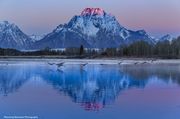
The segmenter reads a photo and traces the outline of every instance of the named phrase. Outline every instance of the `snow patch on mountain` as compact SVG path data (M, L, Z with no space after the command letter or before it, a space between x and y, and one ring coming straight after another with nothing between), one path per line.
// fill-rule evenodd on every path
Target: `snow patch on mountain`
M26 48L31 46L31 39L25 34L14 24L10 23L7 21L4 21L0 22L0 47L3 48L9 48L22 49L26 49Z
M172 42L173 38L171 35L168 34L164 36L159 39L159 41L168 41Z
M46 36L44 35L37 35L34 34L29 36L32 40L34 42L36 42L44 38Z

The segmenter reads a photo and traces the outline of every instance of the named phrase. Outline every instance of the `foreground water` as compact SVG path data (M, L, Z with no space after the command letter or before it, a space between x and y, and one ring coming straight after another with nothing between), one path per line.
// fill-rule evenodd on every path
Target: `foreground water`
M50 65L45 62L5 62L0 64L0 119L6 116L36 116L40 119L121 119L179 119L180 115L180 65L126 65L122 66L118 65L103 65L91 64L84 66L76 64L72 65L65 65L59 68L55 65Z

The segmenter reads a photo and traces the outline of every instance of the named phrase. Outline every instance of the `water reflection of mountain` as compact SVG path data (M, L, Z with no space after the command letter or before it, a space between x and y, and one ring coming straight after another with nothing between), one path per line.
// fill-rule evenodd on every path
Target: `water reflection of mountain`
M0 94L4 94L2 95L6 96L10 93L16 92L27 80L28 78L29 80L30 74L30 73L25 70L24 69L23 67L19 67L18 65L18 67L14 66L8 67L10 66L4 66L2 67L1 65L0 72Z
M71 97L72 101L76 103L80 103L86 110L96 110L103 107L108 104L110 104L115 101L115 100L118 96L122 90L130 89L131 88L144 88L147 84L149 80L153 80L154 77L158 77L156 79L162 80L163 82L168 83L171 79L175 83L176 83L180 82L178 77L180 77L179 71L177 66L149 66L143 65L145 66L125 66L121 67L115 66L89 66L83 69L79 66L63 69L63 71L59 72L54 72L48 73L43 77L48 83L52 84L54 88L60 92Z
M85 109L90 110L96 110L103 107L108 104L110 104L115 101L115 100L118 96L120 92L120 91L134 87L139 87L143 88L146 84L146 80L136 80L119 71L117 67L116 68L112 67L91 66L86 67L88 68L82 69L81 67L77 66L75 67L67 68L62 72L56 72L46 73L43 78L51 84L53 85L53 87L61 93L63 92L66 95L70 96L75 103L80 103Z
M164 65L158 66L147 65L127 66L103 65L105 66L97 65L89 65L84 68L78 65L65 66L59 70L50 66L41 66L37 65L33 66L28 65L16 66L1 66L0 71L0 94L7 95L10 93L16 92L19 88L23 86L23 84L34 77L40 77L49 84L53 86L55 90L56 90L60 93L70 97L72 101L79 104L87 110L97 110L109 104L113 103L123 90L126 90L132 88L143 88L147 85L149 81L156 77L156 79L160 80L168 84L170 80L171 81L177 84L180 84L180 70L179 66L169 66Z
M0 95L6 96L11 93L13 93L17 91L28 81L37 77L43 77L44 74L48 73L49 70L48 70L46 66L42 66L37 64L36 65L32 64L31 66L31 63L27 64L19 63L21 64L16 63L18 64L14 63L16 64L10 64L0 65Z

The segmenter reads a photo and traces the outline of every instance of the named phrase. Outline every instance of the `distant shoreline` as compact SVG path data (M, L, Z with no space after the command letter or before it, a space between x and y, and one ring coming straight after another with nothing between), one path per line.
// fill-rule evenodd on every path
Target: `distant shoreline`
M31 62L48 63L46 62L53 63L59 63L63 62L65 64L85 64L85 63L89 64L93 64L106 65L106 64L127 65L131 64L136 65L156 64L180 64L180 59L162 59L144 58L104 58L86 59L74 59L70 58L66 59L64 56L63 58L60 56L43 56L45 57L37 56L20 57L16 56L8 56L4 57L0 57L0 63L9 62Z

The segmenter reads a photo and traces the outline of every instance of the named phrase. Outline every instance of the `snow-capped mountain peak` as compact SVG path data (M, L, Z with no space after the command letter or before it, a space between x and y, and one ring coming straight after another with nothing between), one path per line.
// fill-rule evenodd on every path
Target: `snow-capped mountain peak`
M86 35L91 37L95 37L99 31L100 32L102 30L107 32L111 32L117 34L125 28L121 26L114 16L111 15L106 13L103 9L99 8L86 8L86 9L82 11L81 15L73 17L68 24L68 28L69 27L77 31L79 31Z
M0 22L0 47L5 48L10 48L21 49L25 49L31 45L31 39L19 29L19 27L12 23L10 23L7 21L4 21Z
M159 39L160 43L162 41L168 41L172 42L173 38L171 35L168 34L164 36Z
M85 8L82 12L81 14L82 16L91 15L91 16L96 15L104 15L105 13L103 9L99 8Z
M3 21L1 22L0 23L0 31L3 32L7 31L6 32L8 31L11 32L10 30L18 30L19 28L14 24L12 24L7 21Z
M146 31L144 30L140 30L136 31L136 32L142 35L147 35Z
M124 44L130 44L137 41L142 40L144 40L150 43L154 43L154 39L147 34L144 30L136 31L129 30L122 26L121 25L116 18L116 17L110 14L105 12L103 9L99 8L85 8L81 13L80 15L77 15L72 18L68 23L63 25L59 25L55 30L47 35L41 40L37 43L37 47L43 48L49 46L47 47L56 48L76 47L80 47L81 44L85 47L100 48L106 48L119 47Z

